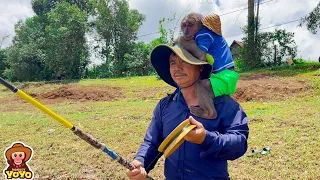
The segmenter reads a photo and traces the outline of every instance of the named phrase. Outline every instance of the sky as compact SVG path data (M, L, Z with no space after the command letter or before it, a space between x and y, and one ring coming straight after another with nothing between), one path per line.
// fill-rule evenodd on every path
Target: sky
M146 20L143 24L138 33L139 41L143 41L147 43L158 37L159 20L163 18L172 18L175 12L177 18L171 22L164 23L166 28L171 29L179 25L182 17L192 12L200 13L204 15L214 13L220 15L222 26L222 32L229 45L235 40L241 40L243 36L241 28L247 23L247 0L129 0L129 5L131 9L136 9L146 16ZM272 31L276 28L284 29L290 32L294 32L295 36L294 40L298 46L298 58L302 58L311 61L317 61L320 55L320 31L315 36L307 30L306 27L298 27L299 21L288 23L299 19L305 16L315 8L319 0L261 0L259 16L261 17L261 28L265 31ZM31 7L31 0L0 0L0 46L2 41L1 49L11 45L14 34L14 24L20 20L24 20L28 17L32 17L34 14ZM180 32L176 27L175 36ZM7 36L4 41L2 39Z

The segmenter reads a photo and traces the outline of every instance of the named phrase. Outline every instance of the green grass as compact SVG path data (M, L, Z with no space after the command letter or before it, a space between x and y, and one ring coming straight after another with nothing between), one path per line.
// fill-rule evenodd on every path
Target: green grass
M248 76L255 73L263 73L267 75L275 76L290 77L295 76L299 76L302 74L306 75L315 73L320 74L320 63L316 62L309 62L307 63L300 64L296 64L289 66L274 66L266 68L260 68L252 70L246 71L241 72L242 76Z
M247 72L240 75L244 76L259 73L266 73L286 78L289 74L295 78L307 80L314 89L309 96L288 97L282 101L270 101L264 102L256 101L241 103L249 118L250 132L248 142L248 151L246 155L229 163L229 171L232 179L320 179L320 170L319 166L320 152L319 140L320 136L320 81L319 70L311 69L301 69L298 73L291 69L262 70ZM70 131L28 103L18 99L15 95L0 86L0 149L2 153L13 141L21 141L35 149L34 155L29 164L31 168L36 174L35 179L125 179L125 169L100 151L93 148L88 144L81 140ZM106 102L78 102L64 101L57 104L47 104L48 107L84 131L92 135L105 144L112 150L131 160L139 147L152 116L153 109L160 98L165 96L169 92L174 90L153 76L141 77L93 80L82 80L74 83L80 86L114 86L123 88L126 97L118 101ZM59 87L62 84L46 84L38 87L32 86L25 89L28 93L42 92ZM266 146L272 147L271 153L264 156L260 155L250 157L246 156L251 149L261 149ZM163 179L163 158L162 158L151 173L151 176L157 179ZM0 160L0 168L4 170L6 166L3 156ZM50 129L55 129L54 133L50 135L46 132Z

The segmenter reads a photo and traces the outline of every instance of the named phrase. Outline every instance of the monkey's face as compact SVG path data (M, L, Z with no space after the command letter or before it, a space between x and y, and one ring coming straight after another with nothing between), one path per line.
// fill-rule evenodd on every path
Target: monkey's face
M202 15L193 13L191 14L190 14L183 19L181 23L181 31L185 40L191 40L193 39L195 34L202 28L201 17L201 16Z
M12 153L11 157L16 165L18 165L22 164L23 160L25 157L25 153L23 152L16 152Z

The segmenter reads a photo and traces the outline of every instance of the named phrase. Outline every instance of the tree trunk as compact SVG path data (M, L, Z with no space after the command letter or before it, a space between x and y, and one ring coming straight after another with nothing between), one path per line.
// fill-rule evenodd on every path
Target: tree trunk
M277 55L277 48L275 44L274 47L274 64L276 67L277 63L277 58L276 53Z
M247 58L247 63L246 63L249 68L253 68L256 63L254 62L255 60L254 51L255 53L254 42L254 7L254 0L248 0L248 41Z
M108 64L109 52L109 42L106 42L106 64Z
M255 24L255 44L257 41L258 36L258 32L259 18L259 10L260 0L257 0L257 12Z

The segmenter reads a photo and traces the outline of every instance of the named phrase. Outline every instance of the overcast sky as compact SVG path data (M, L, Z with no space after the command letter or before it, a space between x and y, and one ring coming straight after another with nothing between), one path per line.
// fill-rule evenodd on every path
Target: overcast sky
M158 30L159 24L159 20L163 18L172 18L174 13L176 13L176 20L170 23L166 23L165 27L170 28L174 28L180 17L192 12L207 14L215 13L221 16L223 35L229 44L234 40L240 40L243 36L241 29L246 23L247 17L247 10L240 10L246 7L247 0L129 0L130 9L136 9L147 17L140 30L138 35L140 41L150 42L153 39L159 37ZM262 31L272 31L276 28L280 28L295 33L295 40L298 47L298 56L308 60L317 61L320 55L320 33L314 35L307 31L305 27L298 27L299 21L278 26L277 25L297 20L306 15L316 7L318 0L261 0L260 10L261 24L261 28L271 27ZM0 0L0 42L4 36L10 36L2 43L2 48L10 46L12 38L14 35L14 24L20 20L24 20L28 17L32 17L34 14L31 7L31 0ZM175 34L178 35L178 28Z

